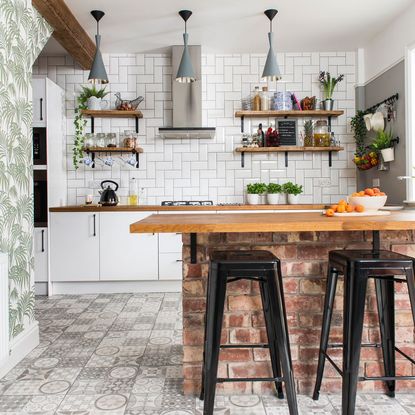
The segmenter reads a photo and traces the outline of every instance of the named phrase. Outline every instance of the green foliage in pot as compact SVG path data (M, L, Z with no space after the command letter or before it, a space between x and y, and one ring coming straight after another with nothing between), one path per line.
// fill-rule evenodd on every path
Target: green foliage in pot
M247 194L262 194L266 193L267 189L267 185L264 183L253 183L247 185Z
M302 185L298 185L291 182L288 182L284 184L283 183L282 188L283 192L287 194L298 195L302 193L303 193L303 187Z
M320 71L319 79L320 83L323 87L324 93L324 98L325 100L332 99L332 96L336 85L344 79L344 74L339 75L337 78L331 76L330 72Z
M87 109L87 102L88 98L92 97L103 98L110 92L105 92L105 88L97 89L94 84L92 87L83 87L81 92L77 99L78 106L75 109L75 115L74 120L75 132L73 154L73 164L76 170L79 167L78 164L83 155L84 139L84 131L87 121L83 117L82 110Z
M365 113L362 111L357 111L356 115L351 119L351 127L354 134L355 141L356 145L356 149L355 156L360 157L364 156L367 152L365 144L366 134L367 136L367 130L364 118Z
M391 148L392 146L392 140L393 136L392 132L388 132L384 131L381 130L376 133L376 137L373 141L370 146L373 150L378 151L378 152L384 149Z
M270 194L277 194L282 193L282 187L280 184L274 183L269 183L267 187L267 193Z

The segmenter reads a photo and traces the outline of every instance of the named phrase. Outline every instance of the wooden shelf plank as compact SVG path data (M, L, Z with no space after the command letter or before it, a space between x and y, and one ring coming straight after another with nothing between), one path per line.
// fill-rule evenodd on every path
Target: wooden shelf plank
M131 111L113 110L82 110L82 115L98 118L143 118L143 114L138 110Z
M134 149L126 147L87 147L89 148L84 148L83 151L92 153L93 152L98 153L103 152L110 153L108 152L117 153L142 153L144 152L143 148L139 147L134 148Z
M337 152L345 149L342 147L311 147L289 146L282 146L278 147L237 147L234 151L241 153L249 152L256 153L284 152Z
M281 111L275 110L271 110L267 111L235 111L235 117L259 117L257 118L266 117L330 117L337 117L344 114L344 111L340 110L327 111L323 110L302 110L304 111L294 110Z

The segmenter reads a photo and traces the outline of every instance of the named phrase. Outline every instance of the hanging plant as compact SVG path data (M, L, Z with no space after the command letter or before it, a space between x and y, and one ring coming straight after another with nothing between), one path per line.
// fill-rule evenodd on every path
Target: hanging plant
M370 169L378 164L378 156L377 152L366 146L365 142L367 131L364 119L365 112L361 111L357 111L356 115L351 119L351 127L354 134L355 141L356 145L356 149L353 161L360 170L366 170Z
M75 109L75 116L74 120L75 132L73 152L73 164L76 170L79 166L79 163L83 156L83 152L85 135L84 132L87 121L83 117L82 110L87 109L87 102L90 97L104 98L109 92L105 92L105 87L98 90L94 85L91 87L82 87L82 91L78 97L77 100L78 105Z

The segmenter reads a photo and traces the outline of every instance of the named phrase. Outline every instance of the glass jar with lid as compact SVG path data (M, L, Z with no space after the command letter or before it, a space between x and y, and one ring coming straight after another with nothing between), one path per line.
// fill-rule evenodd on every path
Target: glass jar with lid
M124 136L123 143L124 147L134 149L138 145L137 140L138 140L138 136L134 131L130 130L125 130L124 132Z
M86 133L85 136L84 143L84 147L86 148L90 148L95 146L95 134L93 133Z
M106 134L104 133L97 133L96 136L96 147L105 147L106 145Z
M116 133L107 133L106 137L106 141L107 147L113 147L111 148L117 147L117 139L116 141L117 136Z
M319 120L315 122L313 134L314 142L314 146L319 147L329 147L330 145L330 135L327 122L326 120Z

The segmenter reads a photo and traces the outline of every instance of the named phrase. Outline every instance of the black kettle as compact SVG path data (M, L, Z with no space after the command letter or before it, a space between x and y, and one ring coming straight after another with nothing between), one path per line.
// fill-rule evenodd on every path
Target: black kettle
M116 192L118 188L119 187L117 183L111 180L106 180L101 182L101 187L103 190L99 192L101 196L100 195L100 199L99 204L103 206L116 206L119 202L118 195L117 197ZM105 189L104 184L106 183L110 183L116 186L114 190L108 185Z

